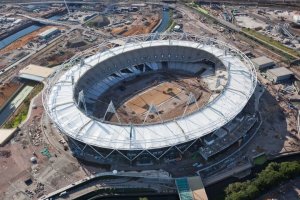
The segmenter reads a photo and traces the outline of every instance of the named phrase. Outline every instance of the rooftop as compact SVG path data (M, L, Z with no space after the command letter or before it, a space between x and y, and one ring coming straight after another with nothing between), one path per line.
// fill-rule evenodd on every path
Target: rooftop
M268 70L268 73L272 73L274 75L278 77L279 76L293 75L293 72L288 69L284 67L278 67L280 68L276 68Z
M19 73L19 77L36 81L40 82L44 80L44 79L49 77L54 71L54 69L40 66L32 64L29 64L29 65L22 69Z
M15 132L16 132L17 128L14 128L10 129L0 129L0 146L2 146L12 137Z
M48 35L53 32L58 30L59 29L55 27L51 27L53 28L50 28L39 34L40 37L44 37Z
M252 61L253 62L258 65L262 65L271 63L275 64L273 60L265 56L262 56L257 58L251 59Z

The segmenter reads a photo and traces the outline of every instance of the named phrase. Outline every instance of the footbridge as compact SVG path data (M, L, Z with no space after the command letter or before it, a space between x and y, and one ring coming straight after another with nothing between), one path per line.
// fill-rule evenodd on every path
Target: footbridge
M69 26L69 27L73 25L75 25L75 23L65 22L53 20L41 18L36 17L32 17L27 15L17 14L20 16L24 17L33 21L34 21L47 25L54 25L65 26Z

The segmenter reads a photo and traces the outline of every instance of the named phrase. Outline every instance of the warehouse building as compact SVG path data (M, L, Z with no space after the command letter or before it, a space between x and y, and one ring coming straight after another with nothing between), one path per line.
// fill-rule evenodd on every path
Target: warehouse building
M30 64L24 68L18 72L20 73L17 75L21 78L35 81L40 82L44 81L47 78L54 72L54 69L31 64Z
M267 71L267 75L268 79L275 83L277 83L287 81L291 79L294 75L293 72L288 69L284 67L281 67L277 68L271 69Z
M53 27L39 34L39 38L44 39L48 39L52 36L61 32L60 31L58 28Z
M260 70L264 70L272 68L275 66L275 62L271 59L265 56L263 56L256 58L252 59L252 61L257 69Z

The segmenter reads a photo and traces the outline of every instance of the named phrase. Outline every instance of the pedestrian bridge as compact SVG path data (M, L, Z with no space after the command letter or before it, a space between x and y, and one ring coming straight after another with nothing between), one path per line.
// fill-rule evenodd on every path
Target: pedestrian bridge
M34 21L47 25L53 25L66 26L70 26L75 25L74 23L66 22L59 21L47 19L35 17L33 17L26 15L18 14L18 15L29 19L33 21Z

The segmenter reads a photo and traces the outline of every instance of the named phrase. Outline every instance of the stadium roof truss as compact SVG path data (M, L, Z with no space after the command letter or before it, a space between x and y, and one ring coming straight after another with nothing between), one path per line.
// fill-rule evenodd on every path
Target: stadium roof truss
M112 150L109 155L115 151L130 150L138 150L141 152L147 152L157 159L162 156L156 156L152 154L150 150L154 149L165 148L169 149L164 154L173 147L177 148L181 152L177 145L190 142L189 148L199 138L216 130L223 126L234 118L244 107L253 93L257 82L255 69L252 63L242 52L226 43L211 38L201 37L185 33L152 33L154 34L141 35L123 38L124 46L118 46L117 44L106 41L98 46L99 52L96 54L88 57L84 54L77 55L64 63L48 80L47 87L44 91L43 96L43 103L47 113L55 123L59 130L71 138L84 143L94 149L93 146ZM228 80L225 87L219 95L205 106L200 108L195 112L167 121L151 124L133 124L111 123L96 119L77 106L80 102L84 103L84 90L78 99L74 99L75 85L84 74L98 64L111 57L136 49L148 47L159 47L163 45L191 47L205 51L211 54L220 60L225 67L228 73ZM103 158L107 157L98 152ZM128 160L132 159L124 155Z

